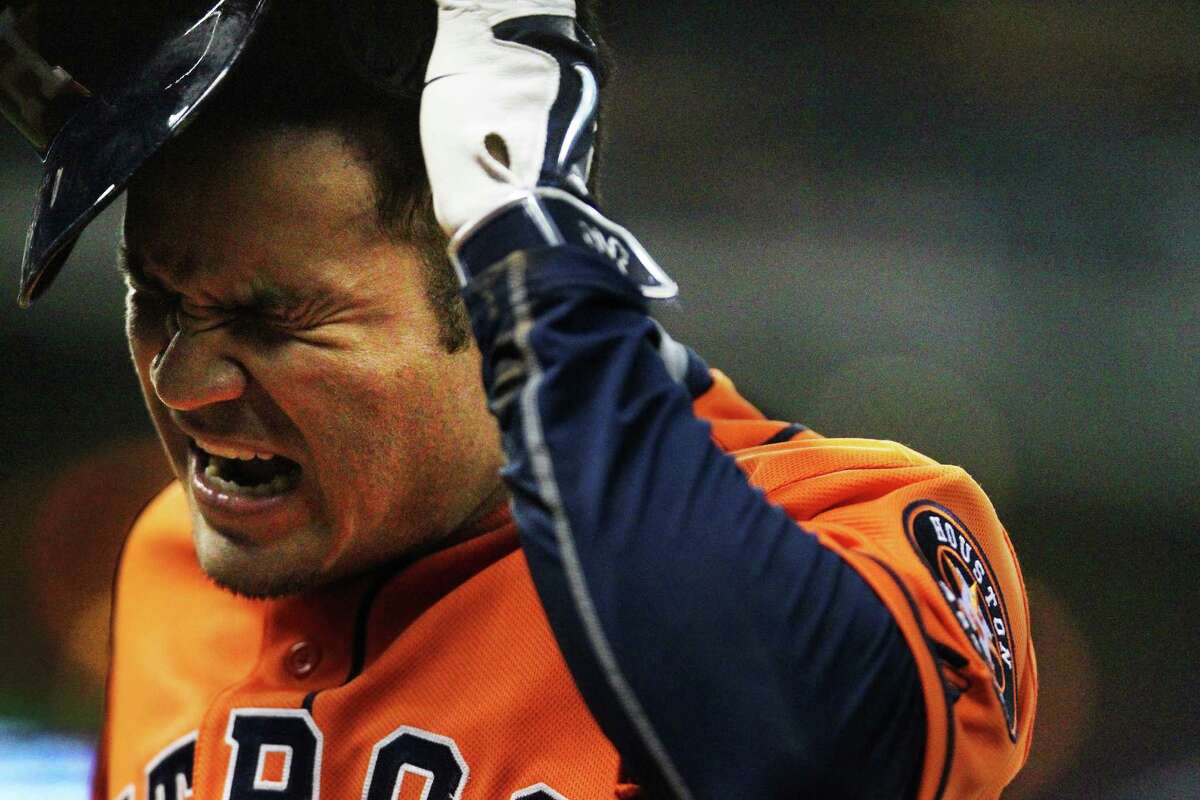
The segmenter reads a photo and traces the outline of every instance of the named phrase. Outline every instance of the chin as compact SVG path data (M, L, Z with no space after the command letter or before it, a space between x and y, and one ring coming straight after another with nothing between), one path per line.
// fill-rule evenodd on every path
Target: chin
M198 560L201 568L216 585L237 595L254 599L273 599L302 593L325 583L321 561L301 552L286 539L267 545L253 544L213 528L202 520L197 520L193 536Z

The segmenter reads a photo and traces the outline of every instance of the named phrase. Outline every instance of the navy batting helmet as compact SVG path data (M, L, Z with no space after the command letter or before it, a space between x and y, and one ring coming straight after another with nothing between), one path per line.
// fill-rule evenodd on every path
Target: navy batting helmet
M342 65L378 90L391 95L420 93L422 68L436 27L435 4L413 0L303 0L25 0L4 5L0 18L0 109L36 148L44 161L44 175L36 200L22 262L19 301L25 307L44 292L62 266L85 227L117 197L138 170L193 119L238 62L252 49L303 71L314 80L333 68L322 45L331 38L347 57ZM297 82L292 70L261 68L267 91L285 91Z

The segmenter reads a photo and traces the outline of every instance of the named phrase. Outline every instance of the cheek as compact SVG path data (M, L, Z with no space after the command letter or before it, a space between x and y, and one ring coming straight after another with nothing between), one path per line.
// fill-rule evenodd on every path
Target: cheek
M341 380L320 381L319 391L307 393L304 401L307 412L297 409L297 416L308 418L305 434L323 465L330 492L343 495L358 494L358 502L377 507L398 499L396 495L412 493L414 485L428 481L430 472L446 460L443 426L452 425L451 411L444 407L435 375L420 367L406 368L392 364L390 369L372 373L341 374Z

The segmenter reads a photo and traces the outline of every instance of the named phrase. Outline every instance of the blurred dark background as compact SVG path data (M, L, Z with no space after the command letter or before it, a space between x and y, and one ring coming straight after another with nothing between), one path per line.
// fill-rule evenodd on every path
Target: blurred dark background
M1200 594L1194 574L1200 561L1200 272L1200 5L1192 3L1067 2L705 3L658 0L610 5L608 33L620 67L610 97L604 198L685 288L682 308L659 314L666 326L734 377L744 392L775 416L801 421L827 434L892 438L971 471L989 492L1018 549L1029 586L1042 689L1036 738L1029 766L1006 798L1200 798ZM167 477L124 350L121 288L111 263L119 206L93 226L53 290L29 312L0 302L0 542L0 715L88 738L100 719L111 570L126 524ZM11 298L39 168L33 152L7 128L0 132L0 244Z

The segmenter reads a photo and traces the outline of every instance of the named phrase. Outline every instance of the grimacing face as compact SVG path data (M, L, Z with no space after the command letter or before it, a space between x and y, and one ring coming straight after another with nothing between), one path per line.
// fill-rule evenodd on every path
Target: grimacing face
M333 131L290 130L278 132L183 138L140 174L128 192L122 251L129 282L126 332L146 403L191 508L194 542L202 568L218 583L243 595L270 596L292 593L449 540L500 503L504 494L497 472L502 460L497 428L485 405L477 349L451 354L439 344L437 319L426 297L417 253L378 229L370 173Z

